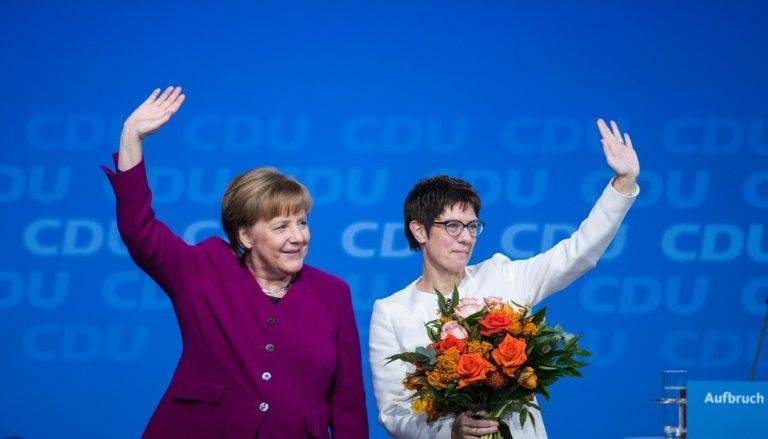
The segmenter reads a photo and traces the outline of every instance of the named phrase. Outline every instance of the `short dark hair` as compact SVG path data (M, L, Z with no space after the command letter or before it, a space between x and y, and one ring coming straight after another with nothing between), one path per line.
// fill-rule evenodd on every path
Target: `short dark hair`
M431 224L448 208L457 204L464 209L470 207L474 210L475 214L479 215L481 206L480 200L474 188L467 182L458 178L445 175L439 175L418 182L411 190L404 201L404 231L411 250L420 251L420 246L410 229L409 225L412 220L424 225L428 235Z

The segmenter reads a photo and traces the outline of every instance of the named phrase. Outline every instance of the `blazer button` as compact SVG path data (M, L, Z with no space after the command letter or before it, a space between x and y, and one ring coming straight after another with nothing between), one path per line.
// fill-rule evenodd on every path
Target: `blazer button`
M268 352L272 352L276 349L275 348L273 344L268 344L265 346L265 350Z
M259 410L263 412L266 412L269 408L269 404L265 402L261 402L259 405Z
M274 317L269 317L266 319L266 323L269 325L274 325L276 322L276 318Z
M271 374L268 372L264 372L262 375L262 379L265 381L267 381L271 379Z

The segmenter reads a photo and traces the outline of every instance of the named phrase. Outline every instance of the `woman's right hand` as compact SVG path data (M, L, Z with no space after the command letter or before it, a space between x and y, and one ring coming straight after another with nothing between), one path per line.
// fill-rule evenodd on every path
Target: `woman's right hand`
M498 431L498 422L488 418L488 413L483 411L473 413L471 412L465 412L456 417L452 426L451 439L462 439L479 438L483 435L493 433Z
M180 107L185 99L185 95L181 94L181 87L169 87L160 95L160 89L155 89L145 101L131 113L124 123L120 141L120 147L118 157L118 169L124 171L131 168L140 162L142 158L142 139L160 129Z

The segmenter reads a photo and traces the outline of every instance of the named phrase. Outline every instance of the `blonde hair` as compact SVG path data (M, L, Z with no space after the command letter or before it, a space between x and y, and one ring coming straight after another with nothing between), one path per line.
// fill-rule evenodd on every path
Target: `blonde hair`
M239 236L240 229L244 227L250 227L261 220L269 220L282 215L292 215L301 212L309 212L312 205L312 199L306 187L294 179L271 167L254 168L234 178L229 184L223 195L221 210L222 227L228 238L230 248L239 257L246 253Z

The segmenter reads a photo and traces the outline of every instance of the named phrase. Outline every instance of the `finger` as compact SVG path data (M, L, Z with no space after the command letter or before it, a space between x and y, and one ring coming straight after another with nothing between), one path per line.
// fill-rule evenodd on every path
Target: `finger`
M611 120L611 125L612 133L616 140L621 143L622 141L622 137L619 129L615 121Z
M613 145L610 141L603 139L602 138L601 143L603 150L606 159L610 161L611 159L616 157L617 154L613 147Z
M490 434L499 430L495 427L488 428L476 427L465 427L463 430L463 437L480 437L486 434Z
M634 149L629 135L630 134L626 133L624 135L624 143L632 149Z
M158 105L162 105L168 97L173 92L174 88L174 87L170 86L165 89L165 90L159 97L155 102Z
M466 425L475 428L495 428L498 424L498 422L492 419L488 418L469 418L463 423Z
M175 114L178 110L184 101L186 96L182 94L168 107L167 111L171 113L171 114Z
M485 419L481 420L476 420L474 424L472 424L476 427L481 428L495 428L498 426L498 422L490 419Z
M147 98L144 103L152 103L157 97L160 93L160 88L156 88L156 89L152 91L152 92Z
M612 137L612 133L611 132L606 124L603 119L598 119L597 123L598 127L599 130L603 139L608 139Z
M166 110L172 106L178 98L180 95L182 90L181 87L175 87L171 94L168 97L163 103L161 107L161 108Z

